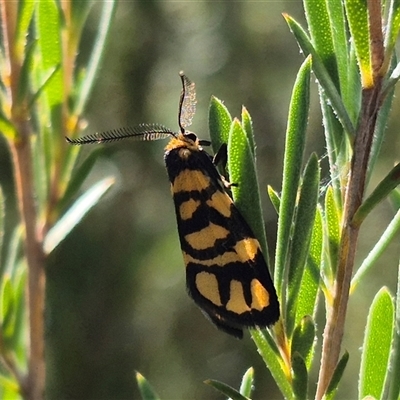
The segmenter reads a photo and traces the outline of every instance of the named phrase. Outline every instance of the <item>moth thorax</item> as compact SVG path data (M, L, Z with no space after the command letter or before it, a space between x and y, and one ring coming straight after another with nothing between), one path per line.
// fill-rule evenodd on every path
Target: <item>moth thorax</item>
M191 151L190 149L186 147L183 147L179 149L179 155L181 159L186 160L190 157Z

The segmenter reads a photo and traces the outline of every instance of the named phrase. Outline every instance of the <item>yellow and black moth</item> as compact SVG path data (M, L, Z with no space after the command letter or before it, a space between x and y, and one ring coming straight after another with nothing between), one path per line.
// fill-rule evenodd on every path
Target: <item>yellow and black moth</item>
M124 128L67 140L71 144L103 143L128 138L135 138L139 140L155 140L170 137L171 139L165 149L165 162L170 182L175 208L180 242L186 269L186 280L188 292L201 309L219 329L238 338L243 338L243 327L267 327L275 323L279 317L279 305L275 289L259 244L248 224L235 206L228 192L229 185L216 169L216 160L226 149L226 144L213 158L201 147L211 142L199 140L195 133L185 130L191 124L195 111L196 97L194 84L181 71L182 89L179 106L179 134L159 124L145 124L132 128Z

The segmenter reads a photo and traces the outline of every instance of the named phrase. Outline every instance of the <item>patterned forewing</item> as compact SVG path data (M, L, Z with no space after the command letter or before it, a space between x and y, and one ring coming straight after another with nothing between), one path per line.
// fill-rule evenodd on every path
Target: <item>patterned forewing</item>
M180 241L186 268L188 290L193 299L219 328L237 337L242 337L242 326L269 326L279 318L279 308L275 290L259 245L248 225L239 212L226 192L223 183L208 154L201 149L189 152L184 147L171 149L166 154L165 159L170 180L175 205Z

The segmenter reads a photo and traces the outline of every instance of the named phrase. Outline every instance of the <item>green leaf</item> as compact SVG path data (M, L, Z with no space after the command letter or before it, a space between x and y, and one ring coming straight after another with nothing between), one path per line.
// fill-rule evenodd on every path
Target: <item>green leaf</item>
M343 375L345 368L346 368L349 357L349 353L346 351L341 358L338 363L336 367L331 380L328 386L325 396L324 395L324 400L333 400L335 397L336 392L338 388L338 386Z
M4 228L5 212L5 201L3 193L1 186L0 187L0 276L2 275L1 273L3 270L3 262L2 258L3 250Z
M312 318L310 316L306 316L301 319L299 323L294 330L291 345L291 352L292 354L296 353L299 354L306 364L307 370L310 368L312 359L312 353L313 347L316 341L315 332L315 325Z
M254 378L254 368L250 366L243 376L240 388L240 394L246 397L250 398L253 390Z
M393 189L400 184L400 163L398 163L386 176L377 186L373 191L363 202L355 214L352 222L357 226L361 225L361 224L367 216L382 200L386 198Z
M221 100L218 99L212 95L209 108L209 131L213 149L214 153L217 153L220 148L223 144L227 144L232 122L232 118L228 110Z
M251 151L252 151L253 158L255 159L255 141L253 129L252 120L250 115L247 109L243 106L242 109L241 119L242 121L242 127L244 131L249 142L249 146Z
M17 268L18 262L19 253L22 246L23 234L24 230L22 225L17 225L13 231L10 240L8 244L2 271L7 273L13 277Z
M42 67L45 73L52 71L57 67L57 73L53 75L51 82L47 85L45 90L49 106L52 112L56 112L60 115L54 115L57 119L54 124L53 129L57 129L60 125L61 111L60 106L64 100L64 95L63 72L61 68L58 68L62 63L62 50L60 33L62 32L60 10L57 6L56 2L52 0L42 0L37 3L37 8L38 42L41 53L41 57Z
M237 185L231 188L233 197L235 204L249 225L256 237L259 241L265 258L268 262L268 250L266 246L266 236L264 223L261 206L261 200L258 186L258 182L254 160L248 139L239 121L234 118L230 131L228 141L228 163L229 175L231 182Z
M312 235L306 267L303 276L297 302L296 324L298 323L300 318L309 315L314 316L317 308L317 297L320 279L320 271L322 259L323 239L322 214L321 209L318 207L316 212Z
M7 274L3 275L1 285L1 329L5 347L9 347L9 341L14 331L15 314L14 311L14 292L10 276Z
M363 277L370 268L375 265L379 258L385 251L389 245L396 238L398 233L400 229L400 209L399 209L383 233L380 237L378 241L368 255L364 260L353 277L350 288L351 293L353 293Z
M384 81L383 87L383 91L385 95L394 89L395 85L396 85L400 78L400 61L395 67L392 72L389 78Z
M305 13L312 42L332 80L338 86L337 66L333 43L333 33L330 18L327 7L329 2L325 1L304 0L303 2ZM336 0L331 0L330 3L336 3Z
M391 57L393 50L399 34L400 26L400 0L391 0L390 3L388 15L388 20L386 25L385 36L385 46L386 52L385 56L386 62Z
M211 386L229 398L233 400L249 400L249 398L244 396L241 394L235 389L228 385L221 382L214 380L211 379L204 381L204 383Z
M60 202L57 206L59 212L63 212L66 206L76 194L81 187L83 183L86 179L91 171L96 161L101 154L104 150L104 147L98 146L91 151L82 163L78 168L74 170L73 174L68 183L68 185L64 195ZM80 149L78 146L74 146L71 150Z
M25 46L29 28L32 18L35 7L35 2L30 0L24 0L18 2L18 11L16 28L15 43L15 50L17 54L22 55L24 51Z
M79 38L81 30L92 5L92 2L89 0L83 0L81 1L73 1L71 4L71 19L73 23L74 29L77 29L79 33L78 33L77 37ZM73 34L75 33L74 31Z
M400 379L398 378L400 375L400 264L399 264L397 280L397 287L395 311L395 325L393 341L392 345L392 349L386 382L386 387L385 394L388 394L383 398L392 399L400 399Z
M43 247L46 254L50 254L65 238L82 219L93 206L97 204L100 199L114 183L115 179L112 177L107 177L95 184L83 194L57 222L48 232L44 240Z
M294 398L291 383L290 384L291 375L290 371L282 359L274 341L271 337L268 331L264 331L253 329L251 329L251 334L259 353L265 362L281 392L285 399L290 400Z
M311 63L308 57L299 70L293 90L290 104L286 137L283 173L282 193L279 211L279 216L274 283L280 298L284 285L284 279L290 242L290 236L293 220L302 164L308 116L310 90L309 92Z
M53 0L42 0L36 3L35 16L35 28L38 38L37 45L38 53L34 58L36 63L31 70L31 80L35 79L33 87L34 93L30 103L38 110L39 130L37 137L37 149L36 158L43 158L35 161L37 167L40 161L42 168L39 175L35 174L35 182L41 190L51 186L55 166L61 163L63 158L60 154L60 146L63 140L64 126L63 109L62 104L67 101L65 92L66 88L64 80L63 57L63 52L61 40L62 26L62 7L58 7L57 2ZM49 191L43 190L39 195L39 212L44 212Z
M33 66L32 60L35 54L37 41L33 41L26 46L25 54L20 74L18 85L18 89L16 103L21 105L23 101L28 98L31 71Z
M15 128L13 124L4 116L1 110L0 111L0 132L9 140L14 140L18 137L18 133Z
M82 115L93 87L94 81L104 54L104 52L109 34L112 20L116 10L116 6L117 2L114 0L109 0L102 3L102 11L95 41L94 46L91 52L91 56L88 64L85 68L86 75L82 82L75 100L74 102L73 113L76 115ZM84 0L77 2L73 2L73 9L74 22L80 27L82 21L81 19L88 11Z
M331 106L334 110L344 129L349 136L354 137L355 133L355 128L343 103L343 101L339 93L324 64L304 30L296 21L286 14L284 16L300 47L307 57L310 53L312 57L312 69L315 74L329 101Z
M343 99L343 101L348 112L354 109L354 91L351 90L352 87L351 76L349 72L349 65L352 61L349 55L349 41L347 35L347 25L344 12L343 4L341 0L331 0L326 2L330 24L330 32L332 36L333 48L334 56L336 60L336 64L339 80L340 93ZM322 33L323 28L321 25L321 33L319 30L318 34ZM319 19L316 14L316 19Z
M397 188L391 192L390 197L391 202L392 202L395 209L399 209L400 207L400 189L398 188Z
M394 304L388 289L384 287L377 294L374 299L369 312L362 351L359 382L359 399L363 399L367 396L371 396L376 399L380 399L382 397L385 379L387 373L394 325Z
M365 88L371 88L373 85L373 75L370 50L370 35L368 19L367 2L364 0L345 0L344 2L349 26L356 53L357 58L362 80L362 86Z
M346 186L349 174L351 151L351 145L347 135L344 134L343 128L340 122L337 118L330 104L329 100L323 91L320 89L320 101L323 120L324 132L327 149L329 164L331 182L334 192L334 196L339 207L341 207L342 199L342 188Z
M156 393L152 387L143 375L138 372L136 372L136 378L141 396L142 400L159 400L160 398Z
M324 215L325 219L325 223L327 234L327 242L328 254L330 265L329 264L330 269L326 271L327 275L331 280L336 275L336 271L338 256L340 237L341 234L340 229L340 218L339 211L334 198L332 187L328 187L325 199L325 211Z
M40 84L36 91L34 92L31 99L30 98L29 107L30 107L35 103L41 94L45 92L48 87L52 82L53 78L54 80L57 74L58 74L61 67L62 66L58 65L53 68L49 70L47 74L42 73L42 78L40 82ZM31 73L31 69L28 69L28 72Z
M28 355L26 351L26 345L23 333L26 332L26 303L25 299L26 281L28 271L25 264L20 264L16 271L14 278L14 311L15 315L14 320L14 325L11 339L10 340L10 345L14 350L14 352L22 358L23 362L27 363Z
M386 35L385 40L385 47L390 55L397 40L400 28L400 0L391 0L390 3L389 15L388 18Z
M308 385L308 374L307 369L305 363L303 359L299 353L295 352L292 356L292 370L293 380L292 382L294 395L296 400L303 400L307 399Z
M299 318L296 318L298 296L309 251L319 192L319 181L320 179L318 157L314 154L312 154L305 168L303 180L300 191L299 199L294 223L291 248L290 249L290 258L288 272L288 292L286 308L286 314L287 334L290 336L294 326ZM304 317L301 314L300 318Z
M17 400L21 399L20 392L20 388L19 384L14 377L11 378L0 374L0 386L2 389L3 398L5 399L12 400Z
M370 156L368 164L368 169L367 182L368 182L374 170L375 164L380 154L381 147L386 135L389 118L392 107L394 96L394 92L395 88L393 87L387 89L387 91L384 98L383 103L379 111L374 132L374 138L372 144Z
M280 200L279 194L270 186L268 185L267 189L269 197L273 206L274 206L275 211L279 214Z

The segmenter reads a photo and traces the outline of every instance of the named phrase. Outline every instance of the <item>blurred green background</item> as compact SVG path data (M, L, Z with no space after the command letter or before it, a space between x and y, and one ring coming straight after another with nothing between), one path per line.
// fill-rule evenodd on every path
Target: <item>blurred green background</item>
M220 395L202 382L209 378L218 379L238 388L241 377L249 366L255 366L256 389L254 399L281 398L277 388L257 353L248 333L242 342L218 331L205 318L186 293L184 267L179 245L172 200L163 161L163 148L167 142L123 142L106 145L85 187L108 175L118 178L114 187L52 255L48 269L46 327L49 399L139 399L134 372L139 371L149 380L162 399L221 399ZM285 11L303 23L302 1L235 2L177 1L120 1L104 59L87 113L87 134L140 123L160 123L177 130L177 111L181 86L178 72L182 69L197 86L198 106L192 129L201 138L208 138L208 105L211 94L223 100L233 116L240 116L242 104L246 106L252 116L257 144L257 163L270 255L274 256L277 216L265 193L267 184L280 191L287 111L295 76L303 58L281 14ZM341 391L348 398L356 397L360 350L368 307L379 288L386 283L394 293L400 244L394 242L351 299L344 345L351 355ZM400 157L398 99L379 164L370 186L370 191ZM358 265L390 221L393 211L388 203L384 203L366 220L360 239ZM325 161L326 153L316 84L313 84L313 98L310 119L308 152L315 150L321 159L323 186L330 184ZM15 218L11 173L6 148L1 144L0 178L7 195L10 226ZM84 61L97 28L101 3L92 10L79 57ZM94 148L89 146L82 149L81 160Z

